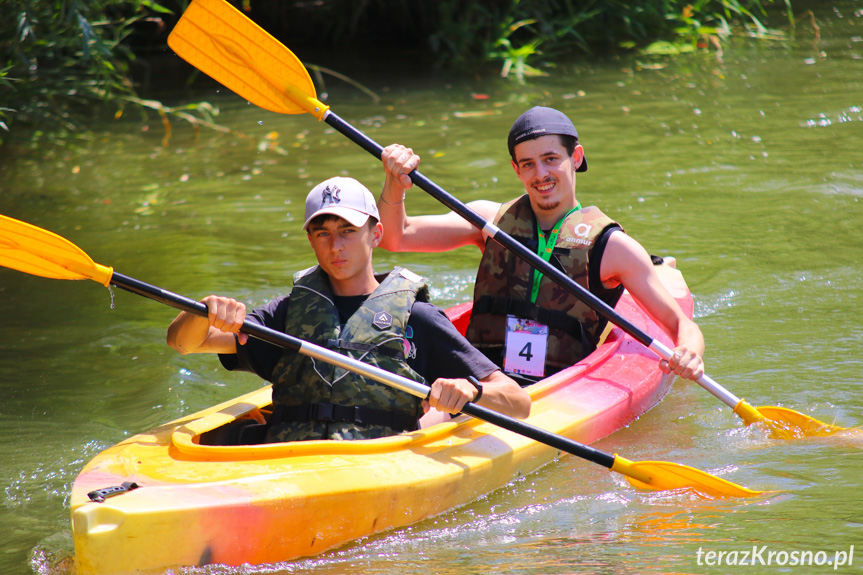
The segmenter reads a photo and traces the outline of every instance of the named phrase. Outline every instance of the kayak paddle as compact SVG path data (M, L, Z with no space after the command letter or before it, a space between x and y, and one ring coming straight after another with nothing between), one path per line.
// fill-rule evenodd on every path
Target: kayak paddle
M111 285L198 316L207 317L209 308L204 304L115 272L112 268L96 263L80 248L61 236L19 220L0 215L0 265L34 275L57 279L89 279L107 286ZM469 402L463 412L513 432L603 466L626 477L633 486L651 490L690 489L709 496L744 497L759 495L765 492L752 490L685 465L659 461L634 462L617 455L611 455L572 440ZM251 336L334 365L421 398L428 397L430 387L295 337L246 321L241 331Z
M277 113L292 114L309 113L320 121L324 121L380 160L384 148L339 117L316 98L316 90L308 72L298 58L285 46L224 0L193 0L169 36L168 44L178 55L203 72L257 106ZM652 338L594 295L416 170L409 174L411 180L419 187L503 246L513 252L595 310L600 315L626 332L667 362L672 356L672 349ZM845 429L786 408L768 406L756 408L732 393L705 374L696 382L731 408L747 425L758 422L766 425L774 437L789 438L830 435Z

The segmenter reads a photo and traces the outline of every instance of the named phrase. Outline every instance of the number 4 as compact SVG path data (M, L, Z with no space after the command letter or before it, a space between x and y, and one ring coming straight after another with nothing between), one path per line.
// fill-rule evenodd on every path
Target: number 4
M531 350L532 342L528 342L520 351L518 354L520 357L524 357L529 363L533 356Z

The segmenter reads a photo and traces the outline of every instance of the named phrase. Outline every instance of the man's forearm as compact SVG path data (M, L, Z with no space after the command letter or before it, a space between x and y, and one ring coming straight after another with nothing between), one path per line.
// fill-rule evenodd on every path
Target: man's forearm
M407 218L404 203L406 190L397 183L391 182L392 178L387 177L377 204L384 230L384 234L379 246L389 251L399 251L402 241Z
M174 320L168 328L167 339L168 345L183 355L196 352L206 340L209 334L210 328L207 318L200 317L186 312L181 312Z

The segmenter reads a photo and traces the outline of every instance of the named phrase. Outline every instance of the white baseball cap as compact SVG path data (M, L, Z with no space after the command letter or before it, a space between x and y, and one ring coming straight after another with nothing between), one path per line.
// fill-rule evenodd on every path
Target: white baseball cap
M354 226L359 227L365 224L370 216L380 220L374 196L365 186L355 179L347 177L334 177L320 183L310 191L306 199L305 208L305 222L302 229L306 231L310 221L318 215L329 214L341 217Z

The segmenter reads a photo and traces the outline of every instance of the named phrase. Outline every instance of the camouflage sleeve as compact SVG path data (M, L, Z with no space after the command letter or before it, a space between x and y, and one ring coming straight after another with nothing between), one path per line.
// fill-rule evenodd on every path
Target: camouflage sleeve
M410 350L407 363L429 383L439 378L463 378L472 375L479 380L500 369L473 346L462 336L440 308L428 303L417 302L413 305L408 323L407 346Z
M282 348L255 338L250 338L245 345L237 345L238 350L237 354L219 354L220 361L225 368L231 371L244 371L256 374L263 379L271 382L272 373L281 356L287 351ZM246 320L282 332L284 331L289 296L284 296L273 300L264 306L255 309L247 313Z

